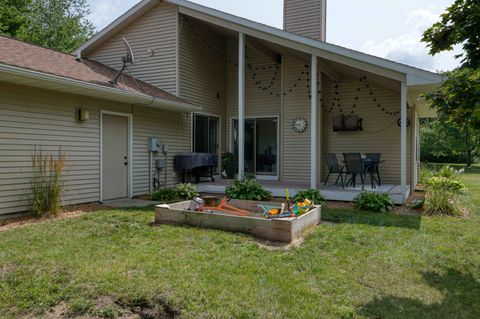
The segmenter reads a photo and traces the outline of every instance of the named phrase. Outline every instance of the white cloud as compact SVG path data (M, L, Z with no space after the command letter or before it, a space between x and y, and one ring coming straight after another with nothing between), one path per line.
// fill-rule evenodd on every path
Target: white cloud
M103 28L122 14L126 12L130 8L136 4L139 0L89 0L91 12L89 19L94 22L94 23L98 31Z
M459 63L454 59L454 55L459 53L459 47L452 52L442 53L433 57L428 54L429 51L425 43L421 41L422 35L424 31L439 19L439 14L434 13L435 8L419 8L409 12L405 21L405 33L397 37L384 40L379 42L371 40L367 41L362 47L362 51L377 56L425 69L434 71L454 69Z

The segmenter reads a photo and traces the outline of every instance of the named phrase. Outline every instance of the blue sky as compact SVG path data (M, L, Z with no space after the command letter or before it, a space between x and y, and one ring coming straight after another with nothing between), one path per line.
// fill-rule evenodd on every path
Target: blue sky
M327 4L328 9L327 22L327 41L336 44L389 59L429 70L449 70L457 66L458 62L452 57L460 51L444 53L434 57L429 56L425 44L420 42L422 32L438 20L438 16L455 0L330 0ZM283 26L283 0L192 0L194 2L279 28ZM90 18L99 30L138 2L138 0L87 0L90 4L92 13Z

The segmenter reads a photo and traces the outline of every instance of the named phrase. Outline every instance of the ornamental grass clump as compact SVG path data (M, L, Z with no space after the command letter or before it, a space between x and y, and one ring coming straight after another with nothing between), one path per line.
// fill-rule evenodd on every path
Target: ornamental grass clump
M459 207L458 200L465 190L464 184L459 180L455 178L450 178L443 176L434 176L429 178L426 184L426 193L425 206L426 208L424 212L427 215L436 215L461 216L463 213Z
M49 214L55 215L59 213L62 207L61 202L61 198L64 191L64 184L62 180L62 176L65 168L66 160L66 155L60 148L57 156L50 154L44 154L41 148L35 148L31 156L32 170L30 180L30 193L31 193L29 201L32 215L39 217Z

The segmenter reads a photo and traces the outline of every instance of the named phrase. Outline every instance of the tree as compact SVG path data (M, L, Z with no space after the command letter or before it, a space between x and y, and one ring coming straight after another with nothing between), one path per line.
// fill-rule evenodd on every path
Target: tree
M421 161L448 163L458 163L473 162L475 157L480 156L480 135L471 135L468 127L458 125L449 121L447 117L443 116L439 119L431 120L422 125L421 144Z
M0 0L0 33L6 35L15 37L18 31L21 27L27 23L28 11L31 0Z
M445 73L447 79L437 91L425 94L426 99L442 114L446 115L449 120L465 129L466 134L475 138L480 134L480 16L480 6L477 0L456 0L441 17L440 21L425 31L422 41L426 42L430 50L430 54L434 55L444 51L452 50L454 45L462 45L464 53L455 57L462 59L462 66L450 72ZM467 163L471 164L472 155Z
M464 67L474 68L478 69L480 65L480 3L476 0L456 0L447 10L444 14L441 15L441 20L425 31L423 37L422 41L426 42L430 50L430 54L433 55L445 51L451 51L454 45L461 44L465 53L456 57L461 58Z
M86 0L0 0L1 5L2 3L9 7L0 9L0 15L2 18L0 32L17 38L26 41L62 51L67 52L71 52L91 37L94 32L94 25L86 18L90 12Z

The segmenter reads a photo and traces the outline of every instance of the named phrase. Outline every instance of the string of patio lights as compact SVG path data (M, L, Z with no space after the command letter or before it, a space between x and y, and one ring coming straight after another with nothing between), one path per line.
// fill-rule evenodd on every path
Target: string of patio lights
M266 94L280 98L281 92L275 91L274 88L277 81L281 76L281 64L276 63L270 64L258 64L246 63L249 77L254 81L257 88ZM365 75L358 79L359 84L356 89L357 93L352 101L350 114L354 115L360 99L359 95L363 92L367 90L371 99L376 105L377 109L387 115L394 116L400 115L400 110L392 111L382 104L377 96L373 91L372 86ZM311 93L310 64L305 64L302 71L299 72L299 75L292 85L284 90L283 96L294 93L297 89L305 88L309 99L311 99ZM344 114L344 108L342 105L342 96L340 92L341 88L338 82L335 82L335 90L332 105L324 111L331 113L336 109L340 114ZM188 23L188 27L194 32L198 39L218 56L222 57L222 59L226 59L224 53L210 45L207 40L203 39L201 35L192 24ZM265 80L260 79L258 72L272 70L272 76ZM323 102L321 90L318 90L319 102ZM233 64L233 60L228 60L228 64ZM234 63L235 67L238 67L238 63ZM248 60L248 54L244 57ZM321 82L317 82L318 87ZM321 108L326 108L323 104ZM320 75L317 72L317 77Z
M367 90L369 95L371 99L376 105L377 109L387 115L394 116L400 115L400 110L392 112L385 106L381 103L379 99L373 91L371 83L368 81L365 75L358 80L359 83L356 89L357 93L354 97L352 103L352 108L350 114L354 115L360 99L359 95L363 91ZM336 108L340 114L344 114L344 109L341 103L342 101L340 91L339 93L340 87L339 82L335 82L335 89L332 104L328 110L325 111L330 114Z

